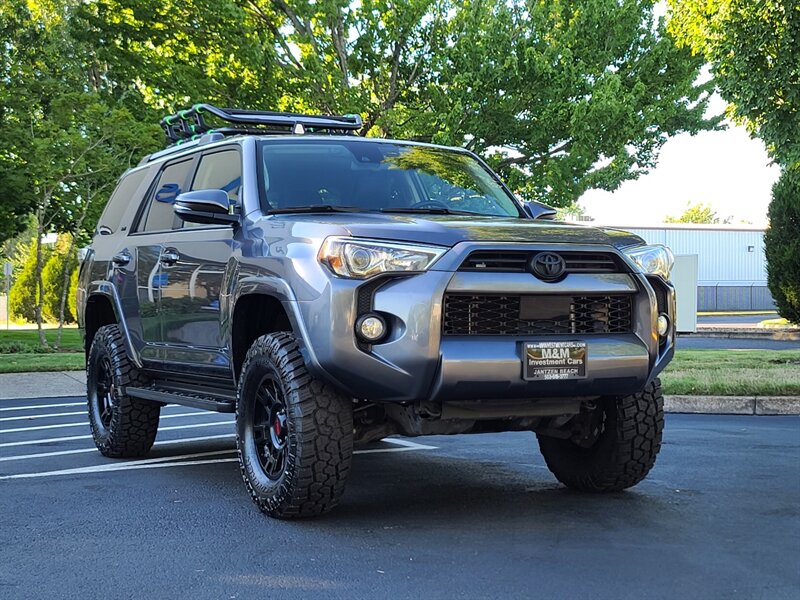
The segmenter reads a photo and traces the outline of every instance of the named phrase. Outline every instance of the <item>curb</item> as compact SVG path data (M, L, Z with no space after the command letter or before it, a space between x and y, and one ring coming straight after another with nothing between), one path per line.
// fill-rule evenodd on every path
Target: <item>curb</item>
M748 415L800 415L800 397L793 396L785 397L718 396L695 396L673 395L664 397L665 412L670 413Z
M679 332L677 337L703 337L733 339L765 339L779 341L800 341L800 331L794 330L786 330L780 331L751 328L732 329L728 328L698 327L697 332Z

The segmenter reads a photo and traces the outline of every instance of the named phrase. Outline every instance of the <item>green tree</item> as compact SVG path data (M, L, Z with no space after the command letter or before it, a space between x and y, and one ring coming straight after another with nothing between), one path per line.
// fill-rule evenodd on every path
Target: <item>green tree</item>
M69 281L67 300L69 313L77 317L77 294L80 268L78 265L72 272Z
M267 108L276 106L279 95L274 79L275 61L272 33L233 0L96 0L76 4L69 17L70 34L81 45L89 71L89 81L93 90L113 99L113 104L122 104L140 119L155 123L163 114L199 101L215 102L222 105Z
M37 259L36 250L37 241L34 236L29 242L17 245L14 261L19 266L15 271L14 280L10 290L9 299L9 310L11 315L28 322L36 322L36 309L38 297L38 288L36 270L36 263ZM49 247L45 246L42 251L43 259L47 260L50 251Z
M507 3L502 0L477 0L464 3L448 25L449 39L434 71L441 85L431 83L430 94L434 109L432 123L425 128L439 131L434 140L465 145L488 157L504 178L525 197L557 206L571 205L584 191L593 188L612 190L625 180L636 178L655 165L659 150L669 136L684 132L693 133L718 126L719 118L704 118L711 84L696 84L703 60L677 47L653 12L654 2L645 0L598 0Z
M770 154L782 167L781 178L773 188L773 198L769 209L770 227L765 237L765 247L769 286L781 315L798 323L798 287L800 280L800 253L797 248L798 216L800 209L800 189L797 172L800 167L800 28L800 10L795 0L669 0L670 12L669 27L680 43L710 61L716 83L723 98L729 103L728 112L733 119L746 125L751 133L764 141Z
M239 0L241 4L261 26L272 34L282 91L280 108L290 110L315 110L325 112L358 112L365 117L364 135L396 135L401 133L413 110L424 108L424 84L431 79L434 57L445 45L447 10L458 4L435 0L408 0L404 2L389 0L364 0L360 2L338 0L310 3L303 0Z
M615 189L622 181L640 176L655 164L660 147L670 135L716 128L719 118L704 118L711 84L696 84L703 60L676 46L661 20L653 16L653 0L597 0L506 3L502 0L459 2L416 0L400 3L378 0L353 3L344 0L310 3L297 0L240 0L240 4L274 35L282 108L334 112L360 112L365 118L364 134L418 139L466 146L486 156L520 195L560 206L572 204L587 188Z
M669 216L664 219L664 223L684 223L707 224L719 224L721 221L717 214L710 205L699 203L692 204L687 202L687 208L680 216ZM732 220L730 216L721 222L725 224L729 224Z
M729 114L765 142L771 155L784 165L796 164L800 159L800 83L800 10L795 0L669 0L669 29L680 43L710 62L720 94L729 104Z
M28 65L19 60L18 48L38 43L37 35L25 26L28 16L27 8L23 2L5 2L0 5L0 40L4 41L0 46L0 92L0 242L4 242L22 232L28 223L28 217L34 211L35 195L30 185L25 165L27 122L24 109L25 101L20 99L17 88L22 81L29 81L34 77Z
M765 251L767 262L768 284L780 314L791 322L800 324L800 235L800 167L787 168L773 188L773 198L769 208L770 227L765 234Z
M28 211L34 213L36 225L34 281L38 296L34 311L41 344L47 345L41 328L45 296L42 273L46 261L40 240L50 231L73 232L80 238L84 222L102 207L98 205L119 175L141 151L152 147L159 128L152 123L144 130L126 107L109 104L113 97L93 86L85 67L86 46L71 34L71 19L76 3L61 1L35 3L11 0L3 7L9 37L3 46L10 57L6 83L13 93L8 94L3 116L3 128L15 132L13 149L0 152L0 164L13 169L16 177L23 181ZM64 290L71 270L65 268L62 277Z
M66 302L66 295L69 285L69 276L75 269L77 265L77 258L74 251L74 246L71 234L61 234L58 238L42 271L42 279L44 290L43 316L50 322L67 323L75 321L74 313L70 313L68 304L62 306L62 301ZM65 290L65 270L67 274Z

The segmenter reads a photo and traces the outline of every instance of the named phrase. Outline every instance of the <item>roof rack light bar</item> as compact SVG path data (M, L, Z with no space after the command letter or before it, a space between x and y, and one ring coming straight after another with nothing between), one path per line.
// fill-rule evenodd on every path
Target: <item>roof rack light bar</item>
M285 112L259 111L230 108L222 109L209 104L201 103L163 118L160 123L170 141L177 144L196 139L207 133L219 132L225 135L248 134L254 135L273 134L297 134L322 132L352 134L362 127L362 120L359 114L338 116L326 115L308 115ZM223 127L213 127L206 122L208 116L232 125Z

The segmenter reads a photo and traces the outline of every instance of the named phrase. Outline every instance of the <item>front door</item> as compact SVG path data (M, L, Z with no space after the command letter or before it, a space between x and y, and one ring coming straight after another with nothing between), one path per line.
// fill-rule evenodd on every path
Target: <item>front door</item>
M221 339L220 320L220 297L224 284L226 267L230 256L233 232L231 227L191 228L173 233L165 244L161 257L161 303L159 311L166 360L171 363L193 364L214 371L221 370L220 375L229 373L229 361Z
M220 297L227 281L226 272L231 257L234 232L230 225L214 226L182 223L182 227L173 231L165 241L160 261L162 283L160 313L165 356L169 363L190 366L210 375L231 376L229 354L223 344L221 333ZM228 148L202 154L189 189L221 189L226 191L232 205L238 205L241 179L241 159L238 149Z

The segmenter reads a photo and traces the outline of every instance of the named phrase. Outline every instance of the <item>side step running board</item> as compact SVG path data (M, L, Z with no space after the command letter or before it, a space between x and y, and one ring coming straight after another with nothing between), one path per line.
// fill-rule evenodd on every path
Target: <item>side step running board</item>
M177 404L207 410L219 412L230 413L235 412L235 399L229 397L217 396L204 396L188 393L161 389L156 387L141 388L127 387L125 392L130 396L153 401L169 404Z

